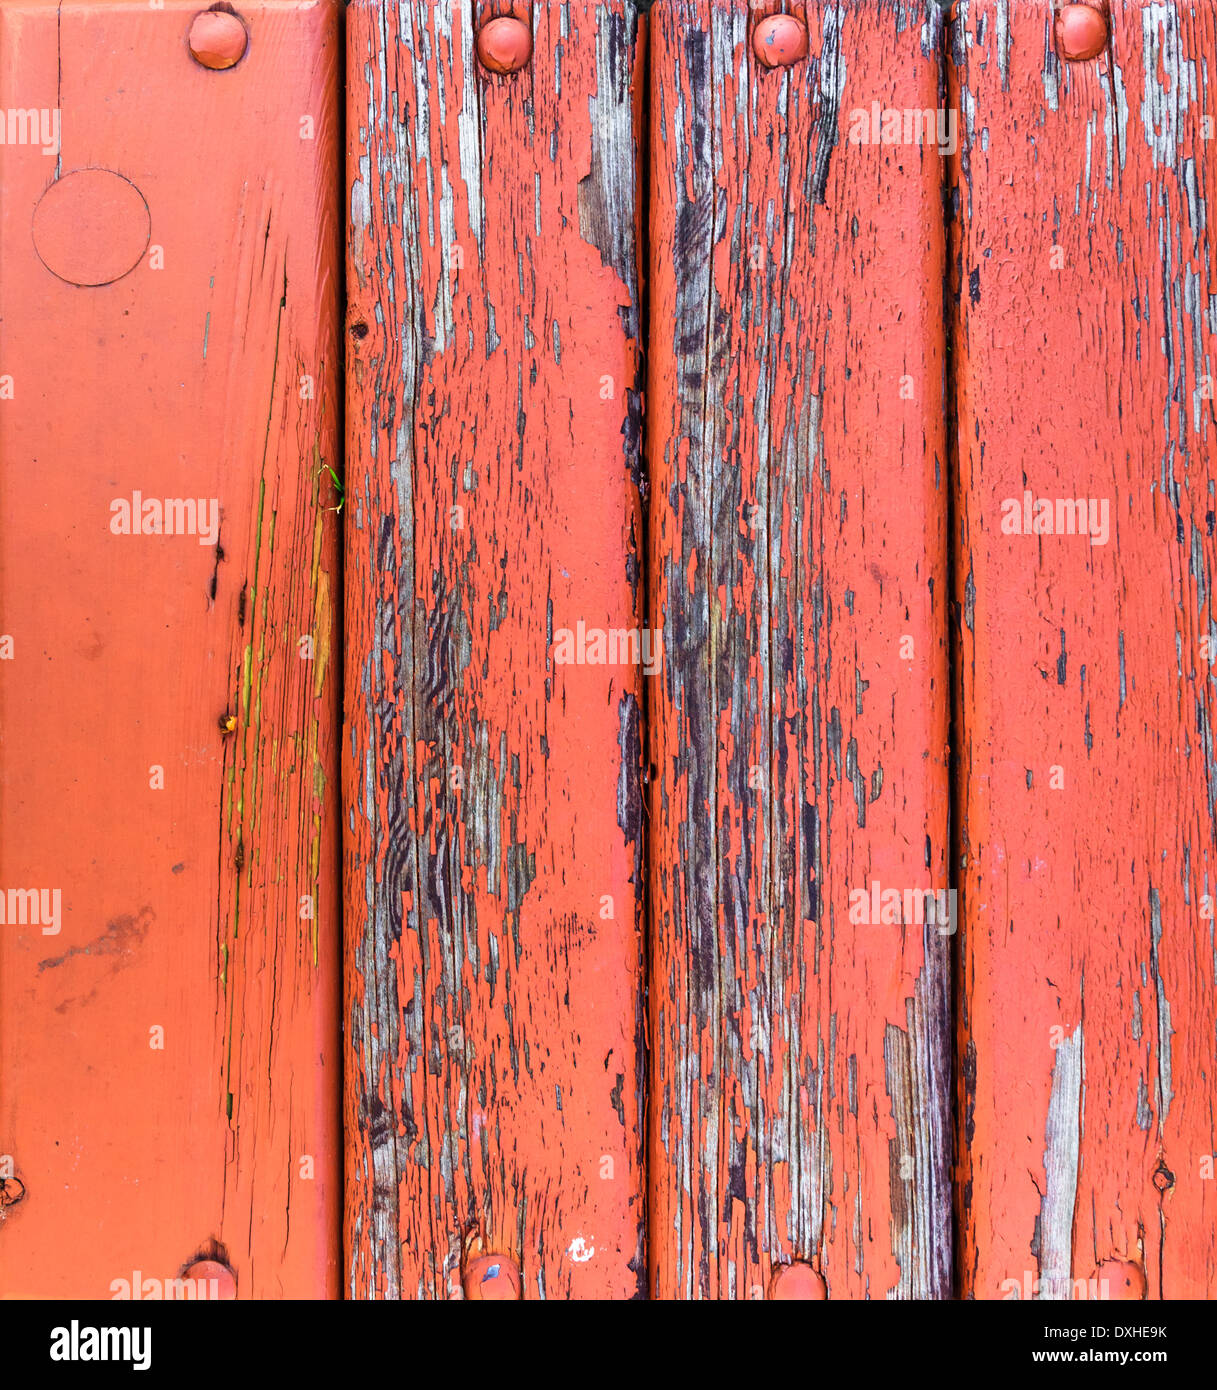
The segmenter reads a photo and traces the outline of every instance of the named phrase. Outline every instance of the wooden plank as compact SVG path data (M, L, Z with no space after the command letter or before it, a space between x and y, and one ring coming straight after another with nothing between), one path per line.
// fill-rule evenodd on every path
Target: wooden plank
M640 621L638 452L639 382L634 12L619 0L532 6L533 61L518 73L495 77L478 64L471 4L357 3L348 13L349 292L345 794L347 1274L353 1297L461 1297L463 1276L481 1297L479 1250L517 1267L523 1298L632 1297L642 1284L640 877L640 666L598 663L588 633L637 629ZM586 663L568 663L564 635L581 632Z
M961 608L963 889L960 1112L968 1154L961 1186L962 1292L971 1297L1212 1297L1216 1290L1213 1073L1217 1012L1212 906L1216 868L1213 734L1215 429L1212 392L1217 268L1207 213L1217 184L1213 134L1216 18L1213 5L1127 0L1113 6L1110 49L1091 62L1062 62L1045 4L970 0L959 8L951 87L966 122L953 175L959 216L957 370L960 505L957 583ZM1084 525L1062 505L1083 499Z
M765 1297L776 1267L809 1261L833 1298L944 1296L950 1289L948 941L937 926L912 923L914 890L947 891L947 678L942 172L938 145L849 142L851 125L869 140L871 114L939 107L939 10L872 0L807 5L808 59L765 71L752 56L748 4L675 0L652 11L651 335L647 417L651 612L666 653L662 680L647 683L652 755L650 873L652 987L648 1170L652 1295L659 1297ZM904 924L858 922L872 885L900 893Z
M19 130L0 147L0 368L10 387L0 405L0 632L0 876L8 919L0 929L0 1149L5 1161L0 1292L23 1297L165 1296L198 1256L227 1263L240 1297L333 1296L339 1267L337 677L332 665L338 527L324 512L319 466L335 462L338 378L337 65L340 45L337 3L242 3L249 48L228 72L199 67L186 42L198 6L23 3L0 9L0 109L44 112L50 141ZM12 892L45 888L48 921Z

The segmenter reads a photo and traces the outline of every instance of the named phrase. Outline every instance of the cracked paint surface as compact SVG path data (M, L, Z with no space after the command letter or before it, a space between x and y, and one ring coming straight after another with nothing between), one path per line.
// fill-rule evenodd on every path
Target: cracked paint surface
M651 696L649 1209L652 1297L762 1298L775 1265L803 1259L822 1271L831 1298L940 1297L950 1293L949 946L935 931L911 923L854 925L849 892L878 880L887 888L948 885L946 529L942 171L937 149L848 145L850 110L939 106L939 11L905 3L807 4L810 57L792 69L759 70L751 57L748 4L675 0L652 11L651 325L648 412L650 604L668 656L661 684Z
M964 1L953 34L951 97L967 115L954 167L959 506L962 917L960 986L961 1290L965 1296L1067 1298L1113 1262L1141 1270L1148 1298L1211 1298L1217 1285L1217 1190L1212 1182L1217 975L1213 915L1217 859L1212 728L1217 621L1212 606L1217 496L1213 391L1217 251L1207 224L1207 191L1217 185L1213 73L1217 15L1212 4L1114 3L1109 50L1092 62L1063 63L1053 50L1051 10L1042 3ZM1107 499L1112 517L1108 544L1065 533L1003 534L1000 504L1027 491L1037 498Z
M474 5L405 1L348 10L349 295L345 784L346 788L347 1284L355 1297L445 1298L458 1283L466 1236L520 1264L523 1298L632 1297L643 1283L640 668L636 665L557 664L555 634L568 629L635 629L641 621L635 26L632 7L616 1L533 6L534 61L517 76L492 77L476 62Z

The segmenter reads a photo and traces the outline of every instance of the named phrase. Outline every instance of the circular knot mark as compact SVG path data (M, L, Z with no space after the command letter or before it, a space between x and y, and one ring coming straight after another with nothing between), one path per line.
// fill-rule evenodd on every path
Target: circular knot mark
M47 270L65 282L86 288L110 284L126 275L138 264L149 244L151 227L150 211L142 194L127 178L107 168L87 168L65 174L48 187L34 209L32 229L35 250Z

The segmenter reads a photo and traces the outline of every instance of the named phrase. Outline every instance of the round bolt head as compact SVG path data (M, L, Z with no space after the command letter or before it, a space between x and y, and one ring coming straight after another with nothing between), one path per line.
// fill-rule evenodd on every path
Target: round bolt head
M808 48L806 27L791 15L779 14L764 18L755 27L753 37L753 50L760 63L768 68L773 68L792 65L806 57Z
M186 1269L182 1278L195 1281L199 1299L236 1300L236 1280L233 1271L225 1264L212 1260L200 1260L193 1263Z
M478 33L477 46L479 59L486 68L498 74L507 74L518 71L528 64L532 53L532 35L527 25L520 19L510 16L499 16L488 21Z
M800 1262L778 1267L772 1275L769 1296L771 1300L792 1301L825 1301L827 1297L825 1280L810 1264Z
M3 1209L15 1205L25 1197L26 1191L24 1183L16 1177L10 1177L6 1179L0 1177L0 1217L5 1214Z
M499 1301L518 1300L520 1296L520 1275L518 1267L510 1258L498 1255L484 1255L470 1261L465 1270L463 1282L466 1300Z
M195 15L189 34L189 44L192 55L201 66L214 70L223 70L234 66L244 55L248 41L248 34L242 21L234 14L221 10L208 10Z
M1140 1266L1130 1261L1110 1259L1100 1265L1094 1275L1098 1299L1117 1301L1144 1300L1146 1296L1146 1281L1144 1273Z
M1108 37L1108 25L1104 13L1091 5L1083 3L1066 4L1057 19L1055 27L1058 47L1062 56L1068 61L1086 61L1094 58L1104 50Z

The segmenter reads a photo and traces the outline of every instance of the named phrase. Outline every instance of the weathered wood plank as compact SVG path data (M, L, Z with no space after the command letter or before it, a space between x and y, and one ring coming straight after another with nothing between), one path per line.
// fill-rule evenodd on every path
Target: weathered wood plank
M1091 62L1061 61L1047 4L961 3L950 80L965 124L954 172L959 223L957 373L960 506L957 586L961 610L963 902L960 1113L966 1154L961 1183L962 1292L973 1297L1212 1297L1217 1289L1213 1076L1217 1010L1212 905L1217 868L1212 720L1214 637L1214 309L1217 287L1208 195L1217 190L1213 132L1217 16L1209 0L1194 5L1123 0L1113 7L1110 49Z
M659 1297L764 1297L776 1266L810 1261L834 1298L942 1296L950 1292L949 944L936 925L913 925L905 892L948 889L947 660L942 165L937 143L850 143L850 124L869 141L872 112L939 108L939 10L905 3L808 4L809 58L768 72L752 57L748 4L673 0L652 10L651 320L647 428L651 613L666 650L662 680L647 683L651 731L651 1083L648 1149L652 1294ZM905 925L858 922L873 883L900 893Z
M11 1164L0 1225L0 1291L7 1295L109 1298L140 1273L136 1296L177 1277L201 1254L228 1261L240 1297L333 1296L339 1274L337 677L332 667L338 528L324 513L318 467L335 461L339 374L337 168L339 9L336 3L243 3L249 48L236 68L211 72L192 60L186 37L199 6L167 0L164 6L7 3L0 12L0 109L45 112L51 141L6 140L0 148L0 371L12 387L0 401L0 644L0 881L7 913L13 889L46 888L56 919L0 924L0 1151Z
M533 61L518 73L494 77L477 62L473 5L408 1L356 4L348 13L349 269L346 786L347 1274L353 1296L460 1297L463 1262L480 1247L519 1265L522 1297L632 1297L643 1282L641 1144L640 667L566 661L566 633L637 629L640 618L638 435L640 371L636 207L635 20L618 0L532 6Z

